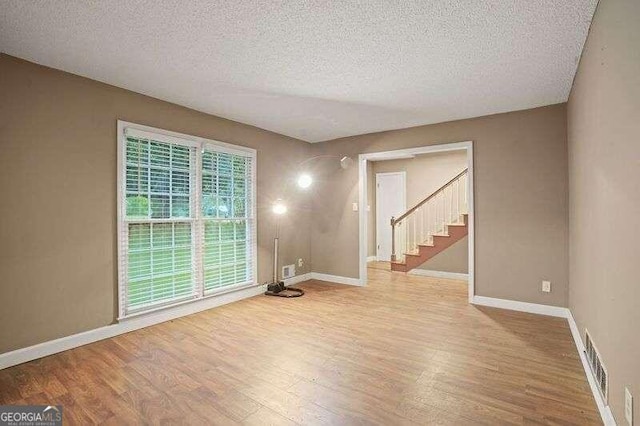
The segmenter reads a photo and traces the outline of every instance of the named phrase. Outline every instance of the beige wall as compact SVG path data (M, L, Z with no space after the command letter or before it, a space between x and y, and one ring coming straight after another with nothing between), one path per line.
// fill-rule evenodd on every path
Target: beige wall
M370 255L376 255L376 235L375 174L380 173L404 171L406 175L407 209L412 207L434 192L467 167L467 156L466 151L450 151L446 152L419 155L414 158L372 162L368 170L369 202L371 208L368 226L370 239L373 232L373 248L370 240L369 242ZM467 249L458 243L446 250L419 267L423 269L449 272L468 273Z
M417 268L418 269L433 271L448 272L464 274L468 274L468 237L465 237L458 241Z
M429 195L434 192L467 167L466 150L460 150L458 151L453 151L420 155L410 159L403 159L373 162L373 173L380 173L402 171L406 172L407 207L409 208L415 205Z
M307 143L195 111L90 80L1 55L0 64L0 207L0 353L113 323L116 313L117 266L116 259L116 120L119 119L250 147L257 149L258 205L259 282L270 280L273 227L270 203L290 188L290 213L282 227L282 263L293 263L297 256L308 261L302 272L308 271L310 264L309 227L310 213L306 195L298 196L290 181L299 163L309 155L310 148Z
M559 105L439 124L351 137L312 145L313 155L350 155L357 159L357 154L468 140L474 141L476 224L475 259L476 291L479 295L561 306L567 305L568 263L568 205L567 182L566 105ZM351 204L358 201L358 169L354 167L329 177L318 186L312 216L311 251L314 271L350 277L358 277L358 213L352 211ZM541 293L541 280L552 280L553 292ZM329 204L322 201L328 199L334 201Z
M585 327L590 332L609 372L609 402L618 425L627 424L624 418L624 387L628 386L634 396L636 424L640 418L640 283L638 277L638 245L640 241L640 192L638 188L640 181L640 22L640 3L636 0L601 0L593 20L568 105L568 122L570 190L570 284L569 305L583 338Z

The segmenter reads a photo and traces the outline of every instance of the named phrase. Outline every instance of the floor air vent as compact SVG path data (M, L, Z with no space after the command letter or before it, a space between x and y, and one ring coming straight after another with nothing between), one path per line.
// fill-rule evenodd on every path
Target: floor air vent
M602 359L599 352L595 346L588 331L586 333L585 352L592 371L604 400L606 405L608 394L608 374L606 369L603 364Z

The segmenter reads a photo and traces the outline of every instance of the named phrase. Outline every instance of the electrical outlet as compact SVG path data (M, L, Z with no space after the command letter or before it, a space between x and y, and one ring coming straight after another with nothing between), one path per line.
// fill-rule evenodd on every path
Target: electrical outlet
M355 212L359 211L358 210L358 203L352 203L352 210Z
M297 262L298 267L301 268L303 267L303 259L301 258L299 258Z
M551 292L551 282L549 281L542 281L542 292Z
M633 398L631 393L629 389L625 387L625 417L629 426L633 426Z

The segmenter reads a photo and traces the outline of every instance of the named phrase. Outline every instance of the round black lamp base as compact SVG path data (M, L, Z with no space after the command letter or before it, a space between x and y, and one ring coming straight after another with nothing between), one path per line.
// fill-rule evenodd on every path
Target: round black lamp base
M304 290L292 287L285 286L283 281L276 283L268 284L267 290L264 295L289 298L298 297L304 295Z

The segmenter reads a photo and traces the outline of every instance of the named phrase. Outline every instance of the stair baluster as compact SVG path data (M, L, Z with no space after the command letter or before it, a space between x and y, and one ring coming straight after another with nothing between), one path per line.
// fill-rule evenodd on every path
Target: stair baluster
M466 169L399 217L391 219L392 235L392 269L407 271L415 267L414 263L421 261L425 257L431 257L452 244L454 241L444 241L447 237L452 236L459 239L467 234L468 182L468 171Z

